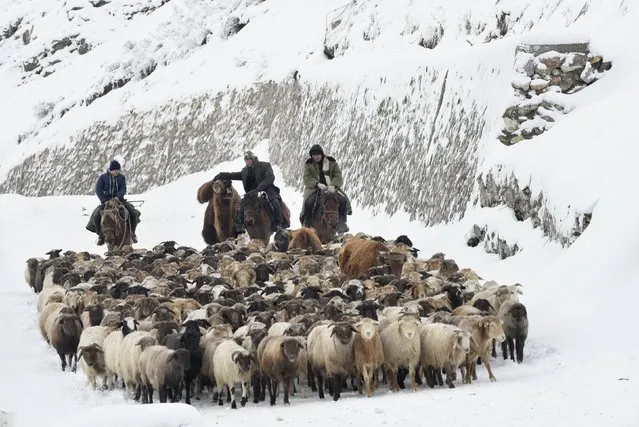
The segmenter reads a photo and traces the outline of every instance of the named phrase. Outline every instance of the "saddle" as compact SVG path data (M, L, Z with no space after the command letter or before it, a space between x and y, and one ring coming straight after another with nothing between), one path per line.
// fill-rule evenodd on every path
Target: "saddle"
M290 228L290 210L283 200L277 191L278 196L277 199L279 200L282 212L282 218L283 222L282 226L285 228ZM269 200L267 194L266 196L266 192L262 198L263 202L267 209L267 211L272 220L274 219L274 211ZM279 190L276 186L275 188Z

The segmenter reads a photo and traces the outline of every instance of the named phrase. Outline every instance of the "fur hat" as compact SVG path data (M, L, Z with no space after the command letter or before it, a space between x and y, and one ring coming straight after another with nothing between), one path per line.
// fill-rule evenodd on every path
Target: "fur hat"
M257 156L251 151L246 151L244 155L244 159L246 160L251 159L255 161L257 161Z
M309 152L310 155L319 154L324 155L324 153L322 147L318 144L316 144L312 146Z
M110 163L108 171L109 170L110 171L119 170L117 171L121 170L121 166L120 163L116 160L114 160Z

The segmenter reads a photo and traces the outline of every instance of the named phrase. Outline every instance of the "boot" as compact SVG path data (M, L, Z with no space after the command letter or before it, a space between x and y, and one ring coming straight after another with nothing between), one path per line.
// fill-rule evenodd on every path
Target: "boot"
M105 243L105 242L104 238L102 234L97 235L99 236L98 238L97 245L100 246L104 245Z
M345 217L343 218L340 217L340 218L337 229L336 228L337 233L345 233L349 231L349 228L346 223L346 219Z
M271 205L273 209L273 219L274 221L271 227L272 231L276 232L282 229L282 224L283 222L281 205L278 199L271 200Z
M131 239L133 243L138 243L138 241L135 230L133 229L131 229Z
M235 229L238 235L241 234L245 233L246 231L243 221L243 211L241 210L236 213L236 214L234 218Z

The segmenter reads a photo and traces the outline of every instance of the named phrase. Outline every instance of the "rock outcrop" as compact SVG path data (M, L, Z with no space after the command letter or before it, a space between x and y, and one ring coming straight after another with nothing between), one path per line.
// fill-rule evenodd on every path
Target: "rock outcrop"
M511 145L542 134L549 129L566 114L570 113L570 108L565 105L565 96L576 93L599 79L603 73L611 68L612 64L604 60L602 56L590 54L588 45L584 43L541 45L525 45L517 49L515 63L516 77L511 84L516 93L516 99L503 115L504 126L499 140L506 145Z

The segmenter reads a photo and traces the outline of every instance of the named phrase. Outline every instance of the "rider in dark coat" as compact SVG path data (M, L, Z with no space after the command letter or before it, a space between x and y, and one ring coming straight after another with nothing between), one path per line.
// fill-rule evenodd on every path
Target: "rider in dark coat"
M138 212L133 205L124 198L127 190L125 176L121 173L121 167L119 161L113 160L110 164L108 170L98 178L95 188L95 192L101 203L92 213L89 223L86 227L88 231L95 232L99 236L97 245L104 245L104 238L101 234L100 224L101 218L101 212L104 206L105 202L115 197L119 199L128 211L131 225L131 237L133 242L137 244L137 237L135 233L136 227L138 223Z
M279 190L274 184L275 179L271 163L260 161L254 153L247 151L244 156L246 166L240 172L222 172L217 174L213 180L241 180L245 193L254 192L265 192L273 209L273 231L277 231L283 228L282 208L280 203ZM243 226L244 220L244 207L240 208L240 221Z

